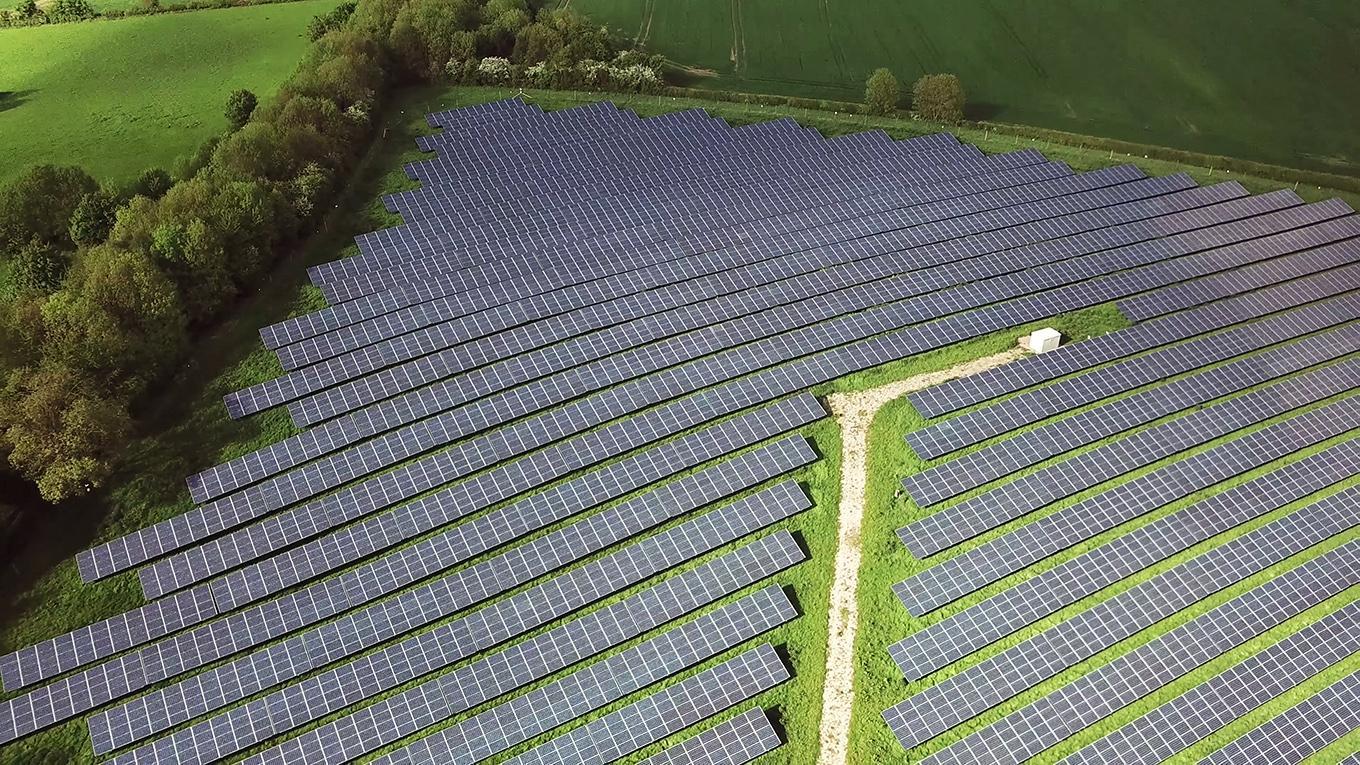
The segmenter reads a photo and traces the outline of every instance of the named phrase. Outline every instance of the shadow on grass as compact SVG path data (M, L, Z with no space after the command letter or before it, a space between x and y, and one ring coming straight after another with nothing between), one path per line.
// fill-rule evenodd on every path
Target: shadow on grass
M36 91L31 89L30 90L12 91L0 91L0 112L2 112L16 108L22 105Z
M25 510L19 540L0 576L0 631L22 620L29 622L19 635L5 635L4 644L42 639L139 604L124 601L136 592L129 582L99 596L90 588L91 603L42 614L35 612L75 577L61 567L83 549L189 510L193 506L184 483L184 477L296 433L285 411L270 411L238 422L229 418L221 401L224 394L281 374L276 358L260 343L258 328L324 306L319 291L306 285L306 267L354 253L354 235L394 223L378 199L390 174L416 137L401 109L419 101L421 90L397 95L371 147L356 169L351 185L316 235L280 260L254 293L241 297L228 319L196 337L185 365L141 402L135 415L139 428L106 490L52 507L41 502L35 492L14 502Z

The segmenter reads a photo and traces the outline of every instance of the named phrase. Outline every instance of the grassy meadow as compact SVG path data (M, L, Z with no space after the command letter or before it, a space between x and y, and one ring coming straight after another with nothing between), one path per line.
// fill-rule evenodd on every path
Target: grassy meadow
M199 341L188 366L139 413L143 431L129 444L126 462L105 491L49 512L33 524L29 543L11 563L0 590L0 652L12 650L139 605L135 575L128 572L93 585L81 585L72 557L78 550L190 509L184 476L278 440L294 432L281 409L235 422L226 416L221 395L280 374L276 359L259 344L257 328L322 305L317 291L306 285L305 266L356 253L354 235L399 222L381 203L380 195L412 187L400 167L418 156L413 138L429 131L422 116L429 111L504 98L513 90L432 87L405 91L388 104L384 127L350 184L349 193L318 236L289 258L215 332ZM801 430L814 444L822 459L794 474L814 498L814 507L779 525L794 531L810 558L772 579L785 585L801 612L799 619L755 640L780 646L794 671L794 679L758 698L764 707L774 708L788 743L760 762L799 765L816 760L827 632L827 605L834 561L840 446L838 429L826 419ZM852 741L853 763L907 762L876 715L906 695L907 687L885 675L883 646L915 628L886 588L904 576L905 553L890 532L904 521L900 501L891 499L897 480L912 468L900 434L917 423L909 406L898 404L885 411L874 424L869 513L865 524L866 563L861 582L862 625L856 683L859 695ZM901 120L870 120L829 113L652 97L620 100L645 115L700 105L736 124L791 115L832 135L880 126L900 136L930 131L931 125ZM991 353L1011 344L1019 329L886 365L821 386L815 393L866 388ZM84 763L93 761L83 720L77 718L0 749L0 763ZM1105 307L1059 318L1054 324L1073 337L1104 333L1125 323L1115 310ZM1051 155L1086 170L1127 160L1098 152L1058 146ZM533 92L529 95L546 108L558 108L604 97L596 94ZM959 135L991 152L1015 148L1013 138L964 131ZM1150 172L1190 171L1202 180L1221 180L1204 168L1187 168L1157 161L1136 160ZM268 12L315 4L311 2L246 10ZM1257 192L1271 187L1265 180L1241 179ZM1299 189L1310 198L1334 195L1324 190ZM736 654L734 650L700 666L704 668ZM606 706L608 712L636 698ZM693 731L663 741L672 744Z
M166 167L227 126L223 112L228 93L237 88L252 89L263 102L295 67L307 43L305 32L309 19L338 5L338 0L305 0L298 2L0 30L0 183L32 163L80 164L101 181L125 182L149 167Z
M960 75L970 99L970 118L1009 122L1316 170L1360 175L1360 138L1352 128L1360 118L1360 100L1351 95L1360 72L1360 5L1344 0L1205 0L1189 3L1172 0L952 0L862 0L849 4L814 0L569 0L570 7L674 61L695 87L860 101L867 73L880 66L890 67L907 86L923 72L952 72Z

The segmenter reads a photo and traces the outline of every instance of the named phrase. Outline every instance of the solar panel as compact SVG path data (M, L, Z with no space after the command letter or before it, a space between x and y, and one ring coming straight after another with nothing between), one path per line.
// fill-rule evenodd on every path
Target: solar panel
M759 707L753 707L642 761L641 765L742 765L779 747L782 743L764 710Z
M0 657L0 675L8 692L107 657L131 647L163 637L168 634L202 622L220 613L208 586L199 586L190 589Z
M689 622L556 681L441 730L373 761L382 765L429 762L470 764L505 750L723 652L794 618L797 612L780 587L772 586Z
M398 739L398 726L380 728L377 735L358 739L342 733L358 725L360 716L399 717L395 710L416 708L424 698L442 702L427 706L428 725L457 714L601 652L802 561L803 553L788 532L778 532L606 607L557 627L312 730L248 759L252 763L315 763L348 761ZM482 619L483 634L446 626L408 639L248 703L269 709L270 727L257 731L234 729L228 738L213 733L230 727L230 713L208 719L115 759L119 765L171 762L181 765L214 761L387 690L374 666L410 664L412 677L442 669L475 652L525 633L576 606L584 594L561 600L546 608L523 597L529 615L513 623ZM598 599L617 591L622 583L602 581L592 595ZM356 679L371 675L376 679L365 684ZM113 739L112 747L124 745L122 739Z
M894 591L913 614L922 615L1058 551L1167 504L1345 432L1360 424L1360 398L1351 397L1272 425L1152 471L1106 491L1066 507L932 567L894 586Z
M192 710L209 711L448 616L637 534L667 519L664 510L625 508L625 512L607 513L558 530L509 551L403 593L394 599L378 602L289 639L211 669L174 688L142 698L132 704L91 718L91 735L97 751L111 751L116 740L135 741L194 715ZM641 578L806 509L810 503L803 491L790 481L762 491L607 556L597 563L572 573L578 577L584 569L607 581L609 576ZM169 706L168 698L186 698L182 711L159 712ZM279 651L289 656L286 664L271 660ZM343 584L342 580L326 580L322 585Z
M1058 414L1183 373L1304 336L1360 316L1360 295L1348 299L1316 305L1261 320L1226 332L1204 336L1122 361L1045 387L908 434L906 440L915 452L924 459L933 459Z
M1303 373L1119 438L940 510L898 530L898 536L916 557L924 558L1023 515L1164 458L1360 386L1360 360L1352 359Z
M1353 730L1360 728L1360 671L1345 677L1232 742L1200 762L1204 765L1223 765L1247 762L1298 762L1336 741Z
M915 746L980 713L1218 591L1359 523L1360 511L1353 506L1360 490L1353 488L1327 498L1222 545L1100 603L1026 641L1013 646L918 693L883 714L904 748ZM1344 589L1351 582L1358 543L1319 558L1330 563L1306 564L1262 587L1288 583L1294 577L1322 577L1322 581L1312 580L1318 592L1327 587ZM1203 616L1193 622L1211 630L1219 627L1220 616ZM1233 627L1249 624L1247 611L1239 609L1241 618L1230 620ZM1234 614L1232 602L1209 614Z
M1350 324L1223 364L1031 429L1001 442L931 468L902 481L917 505L925 506L939 502L1055 456L1152 421L1344 355L1360 349L1360 324ZM1074 399L1074 407L1084 402Z
M560 443L525 460L506 464L398 509L405 519L379 515L291 552L271 570L238 572L234 581L219 581L213 589L220 604L238 603L248 594L260 596L302 579L287 574L300 556L319 565L298 566L297 571L313 576L579 470L671 436L689 426L700 425L741 402L710 404L691 400ZM349 520L382 509L374 506L393 495L375 496L357 487L301 507L167 559L141 571L142 587L148 597L216 575ZM571 489L549 490L578 492L605 477L634 488L811 422L825 413L820 404L807 396L786 400L678 438L603 469L608 474L573 480ZM468 450L447 453L442 461L454 475L495 459L496 454ZM434 473L422 477L426 488L436 488ZM525 443L506 440L493 443L503 449ZM238 586L258 574L262 578L249 588ZM531 501L541 505L554 497L550 494ZM260 528L267 529L267 539L259 542ZM595 489L597 495L608 498L608 489ZM407 487L407 481L395 480L388 484ZM313 554L329 545L324 557Z
M1251 519L1256 518L1360 473L1360 441L1348 441L1253 479L1188 506L1037 575L1020 584L916 632L888 648L890 654L909 681L919 679L1141 569Z
M1330 666L1346 659L1360 649L1360 603L1352 603L1308 626L1080 750L1061 761L1068 764L1087 763L1153 764L1187 748L1230 722ZM1257 762L1270 759L1265 751L1252 750Z
M516 765L559 763L563 765L602 765L619 759L668 735L753 697L788 679L790 672L773 647L767 643L625 707L603 716L507 761Z
M1043 698L966 737L923 760L934 765L942 763L1020 762L1213 658L1352 585L1360 574L1360 542L1352 542L1319 556L1179 626L1063 686ZM899 704L884 715L905 747L921 740L907 707ZM978 711L990 705L1004 686L989 684L983 699L957 698L956 702ZM1095 630L1098 636L1123 625L1119 623L1080 617L1082 630Z
M1031 356L970 376L941 384L907 395L915 407L924 417L936 417L1129 355L1261 317L1273 312L1293 308L1340 294L1350 290L1360 269L1352 265L1336 273L1305 278L1145 322L1101 336L1062 346L1055 352Z

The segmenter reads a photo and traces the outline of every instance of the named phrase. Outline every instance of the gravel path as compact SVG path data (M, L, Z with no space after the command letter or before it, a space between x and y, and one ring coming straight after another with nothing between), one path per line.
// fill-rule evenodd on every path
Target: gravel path
M865 502L867 433L874 416L883 405L908 393L950 380L979 373L1021 357L1025 353L1019 347L943 370L923 374L868 390L830 395L828 404L842 431L842 466L838 540L834 577L829 606L830 623L821 733L820 765L843 765L847 763L849 733L853 703L854 647L858 623L857 597L861 550L861 525Z

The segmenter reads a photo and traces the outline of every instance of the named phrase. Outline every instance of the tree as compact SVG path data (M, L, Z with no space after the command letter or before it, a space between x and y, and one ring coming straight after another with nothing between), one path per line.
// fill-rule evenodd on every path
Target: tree
M145 196L151 199L159 199L172 187L173 181L170 175L166 170L159 168L149 168L141 173L131 188L131 195L138 195Z
M354 12L357 6L356 2L351 1L342 3L330 12L313 17L308 26L308 36L312 41L316 41L329 32L342 26Z
M69 236L73 243L80 247L88 247L103 242L108 236L115 222L118 205L117 198L111 193L102 189L84 195L72 213L69 228Z
M70 265L70 257L48 242L35 238L18 250L13 259L13 282L24 294L45 296L57 291L60 287Z
M0 400L0 425L11 465L23 475L36 483L44 499L55 502L86 493L102 484L112 472L114 459L123 449L132 424L124 403L101 392L98 387L69 367L58 363L47 363L36 369L23 369L12 372Z
M159 376L178 359L186 344L185 318L174 286L146 255L103 245L87 250L64 283L42 306L45 336L42 351L47 360L63 364L89 380L99 382L101 389L125 401L145 390L146 384Z
M888 115L893 113L896 109L900 99L900 86L898 81L891 71L885 68L878 68L870 75L866 82L865 103L871 113L881 115Z
M256 97L251 91L244 89L237 89L231 93L227 101L225 115L232 131L238 130L247 123L255 110L258 102Z
M36 237L61 249L68 249L73 246L69 236L69 223L74 210L84 195L98 190L98 185L92 177L80 168L49 165L38 165L26 170L0 190L0 247L20 247Z
M473 0L411 0L397 15L389 40L390 46L405 70L416 78L432 80L440 76L450 58L453 35L459 31L476 29L480 21L481 7Z
M913 87L912 106L915 112L924 119L948 123L958 123L964 118L965 94L959 78L952 74L927 74L918 79Z

